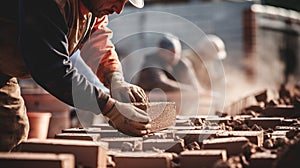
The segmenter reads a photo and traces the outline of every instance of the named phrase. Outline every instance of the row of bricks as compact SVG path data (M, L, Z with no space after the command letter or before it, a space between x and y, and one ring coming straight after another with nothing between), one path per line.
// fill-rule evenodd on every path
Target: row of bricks
M0 163L9 167L14 167L15 164L19 164L26 167L31 164L33 168L35 164L48 165L45 167L74 167L74 159L76 159L76 165L80 165L83 167L97 167L101 168L107 166L107 156L112 156L117 168L130 167L134 168L142 165L146 168L151 167L170 168L172 164L173 156L172 154L167 152L159 153L150 151L146 152L121 152L112 150L108 151L107 144L103 142L99 144L92 141L64 140L58 139L51 139L43 140L31 139L21 144L20 148L23 153L0 154ZM233 138L220 138L214 139L203 145L203 149L192 151L187 150L181 152L179 156L180 160L180 167L184 168L203 167L211 166L219 160L226 161L228 151L241 151L242 147L247 144L248 140L243 137L237 137ZM257 157L260 155L252 155L252 164L255 165L255 160L261 163L262 157ZM66 153L72 153L75 157L64 154ZM31 154L31 152L38 152L40 155ZM231 153L233 156L239 153ZM262 159L270 159L270 157L266 157ZM52 155L46 153L57 153ZM26 154L23 152L30 152Z
M55 138L68 139L90 140L88 141L76 141L76 143L71 140L64 140L58 142L60 143L66 142L62 145L56 144L58 141L53 139L44 140L40 142L37 140L32 140L22 143L21 148L21 155L27 152L58 153L54 156L50 156L48 153L49 158L61 158L60 164L64 167L73 167L72 158L61 153L73 153L76 160L76 165L82 165L85 167L106 167L107 165L106 159L108 155L113 157L117 167L131 167L143 165L153 167L170 167L172 159L171 154L166 152L157 155L157 153L149 151L145 152L153 148L159 148L166 149L166 146L173 146L177 145L173 152L180 154L180 167L191 167L195 166L200 167L204 164L212 165L217 160L225 160L228 156L240 154L243 146L249 141L260 146L263 140L263 135L261 131L233 131L211 130L198 130L186 129L181 126L176 126L148 137L149 138L129 138L124 135L124 136L112 129L107 125L99 125L89 129L64 129L62 134L58 134ZM184 151L181 147L183 142L179 139L154 139L160 137L177 137L183 137L185 143L196 141L202 142L201 150L195 151ZM140 146L144 152L120 152L115 153L107 150L114 148L121 149L124 142L128 142L132 143L136 146ZM274 155L262 155L265 156L270 156L263 159L263 157L258 154L252 156L252 165L266 159L275 159ZM280 136L284 136L284 131L274 132ZM217 159L210 162L208 158L212 156ZM35 155L28 154L23 156L31 156L35 159ZM7 164L8 159L0 159L2 160L6 160L3 165ZM227 137L230 136L235 136L237 137L221 138L216 137ZM153 163L158 163L160 166L154 166ZM216 138L212 139L206 139L211 136ZM2 154L0 158L5 158ZM205 159L201 159L202 154ZM140 145L136 145L141 141ZM150 164L146 164L148 160ZM81 134L88 132L88 134ZM191 125L189 128L193 128ZM42 159L36 159L40 161ZM34 163L32 160L30 163ZM52 159L47 159L48 161Z

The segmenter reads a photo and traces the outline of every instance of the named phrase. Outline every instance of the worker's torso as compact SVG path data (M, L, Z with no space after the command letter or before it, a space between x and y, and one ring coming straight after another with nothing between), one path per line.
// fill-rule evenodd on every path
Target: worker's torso
M18 0L10 0L7 5L3 5L0 8L0 72L12 76L22 78L30 77L25 64L21 55L18 45ZM93 27L95 20L91 13L88 13L83 15L80 10L79 0L54 0L57 4L63 16L64 16L69 29L67 36L68 40L68 45L69 55L73 54L88 37L90 34L91 28Z

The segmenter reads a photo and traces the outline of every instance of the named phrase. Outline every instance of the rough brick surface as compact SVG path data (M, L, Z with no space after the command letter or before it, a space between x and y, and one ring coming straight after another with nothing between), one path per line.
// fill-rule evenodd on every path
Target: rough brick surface
M272 167L274 162L277 157L277 155L276 154L272 154L269 152L258 152L253 154L252 154L250 159L251 161L250 168L263 168Z
M262 146L263 144L264 138L263 140L264 136L263 131L223 131L225 132L221 132L217 134L217 137L244 137L248 138L250 142L259 146Z
M183 168L203 168L212 167L217 161L221 160L226 161L227 159L227 157L226 150L216 150L213 149L209 150L201 150L187 151L181 152L180 157L180 167Z
M284 118L282 117L257 117L253 118L247 119L245 121L249 127L251 127L255 124L262 127L263 129L274 128L279 125L281 125L281 123Z
M230 156L235 155L239 155L244 150L242 150L244 145L246 145L249 141L247 138L243 137L230 137L226 138L221 138L207 139L203 141L202 148L205 149L226 149L228 155Z
M168 153L145 152L122 152L124 153L119 153L115 155L114 156L114 160L116 164L116 168L171 168L171 161L173 158L172 154Z
M174 134L177 136L184 139L185 143L185 144L194 143L192 142L197 142L201 144L204 140L213 137L215 137L218 132L220 132L220 130L180 130L182 131L178 131Z
M157 131L165 129L176 124L176 107L175 102L150 102L149 105L149 107L147 111L151 119L152 119L151 124L151 132L157 132ZM133 103L134 105L138 107L142 105L141 103Z
M77 161L77 165L81 165L86 167L95 168L105 168L106 166L107 148L107 143L102 142L97 144L95 142L78 140L74 140L52 139L43 140L35 139L29 139L29 140L22 142L20 148L22 152L32 152L55 153L71 153L75 155Z
M64 139L79 140L95 141L99 141L100 139L100 135L95 134L79 133L60 133L55 135L55 139Z
M138 150L142 150L142 144L143 138L137 137L115 137L113 138L102 138L101 141L106 142L109 144L109 149L122 149L123 146L124 148L125 143L132 145L132 151Z
M7 168L34 168L38 167L47 168L74 168L75 166L75 158L73 154L62 154L42 153L33 153L19 152L3 153L1 151L0 156L0 167Z
M183 139L173 140L175 139L150 139L143 141L143 151L149 151L153 150L158 149L168 152L172 152L180 154L179 153L183 151L184 151L184 143Z

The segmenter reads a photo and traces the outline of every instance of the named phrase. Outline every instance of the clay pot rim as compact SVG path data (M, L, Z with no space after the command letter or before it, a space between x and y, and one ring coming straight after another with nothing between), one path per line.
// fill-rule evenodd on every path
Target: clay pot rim
M28 114L27 115L31 117L50 117L53 115L49 112L42 112L34 111L30 111L26 113Z

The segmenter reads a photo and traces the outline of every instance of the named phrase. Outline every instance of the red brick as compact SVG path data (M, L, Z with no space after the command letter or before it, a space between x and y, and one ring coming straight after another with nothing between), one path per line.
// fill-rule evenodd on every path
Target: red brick
M171 168L171 162L174 156L170 153L166 153L146 152L121 152L123 153L118 153L113 156L114 160L116 164L116 168Z
M55 135L55 139L64 139L79 140L95 141L99 141L100 139L100 135L95 134L79 133L60 133Z
M263 129L274 128L279 125L281 125L281 123L284 118L282 117L254 117L256 118L246 119L245 121L249 127L251 127L255 124L262 127Z
M187 151L181 152L180 157L180 167L183 168L203 168L212 167L217 161L221 160L226 161L227 159L227 157L226 150L221 150L213 149L209 150L199 150Z
M251 155L250 160L250 168L262 168L273 167L273 164L277 157L277 155L275 154L271 154L269 150L269 153L268 151L266 152L258 152Z
M101 141L106 142L109 144L109 149L122 149L122 145L125 143L129 143L132 144L133 148L134 151L135 149L135 147L143 145L142 144L143 138L137 137L115 137L113 138L101 138ZM137 150L139 150L138 148Z
M202 148L205 149L226 149L228 155L230 156L235 155L239 155L243 150L243 146L247 144L249 141L247 138L243 137L229 137L227 138L221 138L207 139L203 141Z
M262 146L263 144L264 139L263 138L264 136L263 131L223 131L225 132L221 132L217 134L217 137L244 137L248 138L250 142L259 146Z
M150 139L143 141L143 151L150 151L155 149L159 149L168 152L172 152L180 154L179 153L183 151L184 151L184 140L182 139L175 140L173 139Z
M208 116L204 119L207 121L211 123L227 123L227 122L232 120L233 119L229 116L224 117L212 116Z
M108 144L103 142L99 142L97 143L89 141L75 140L52 139L41 140L37 139L29 139L29 140L22 142L20 148L22 152L33 152L56 153L71 153L75 155L77 163L77 165L81 165L86 167L95 168L105 168L106 166L107 148Z
M150 139L162 139L173 138L175 137L170 134L171 133L161 131L160 132L152 133L145 136L143 136L144 141L145 140ZM165 129L164 131L166 131Z
M114 128L108 124L107 123L104 123L100 124L94 124L90 127L95 128L100 128L102 130L114 130Z
M267 107L260 113L264 116L269 117L279 117L292 118L296 118L300 117L300 112L292 105L279 105L277 106Z
M147 111L151 119L152 119L151 124L151 132L156 132L167 128L176 124L176 107L175 102L150 102ZM138 107L141 106L141 103L133 103L134 105Z
M93 135L91 134L100 135L100 138L115 137L130 137L122 133L115 129L113 130L103 130L100 128L68 128L70 129L66 129L62 130L62 133L87 133Z
M204 140L213 137L215 137L217 133L221 131L222 130L181 130L183 131L178 131L174 134L180 138L184 139L185 144L188 144L193 142L197 142L202 143L203 141Z
M175 126L192 126L195 124L189 119L177 119L176 122Z
M75 168L75 158L73 154L62 154L42 153L34 153L20 152L2 153L1 151L0 156L0 167L13 168L17 168L15 167L22 168L33 168L37 167L48 168Z

